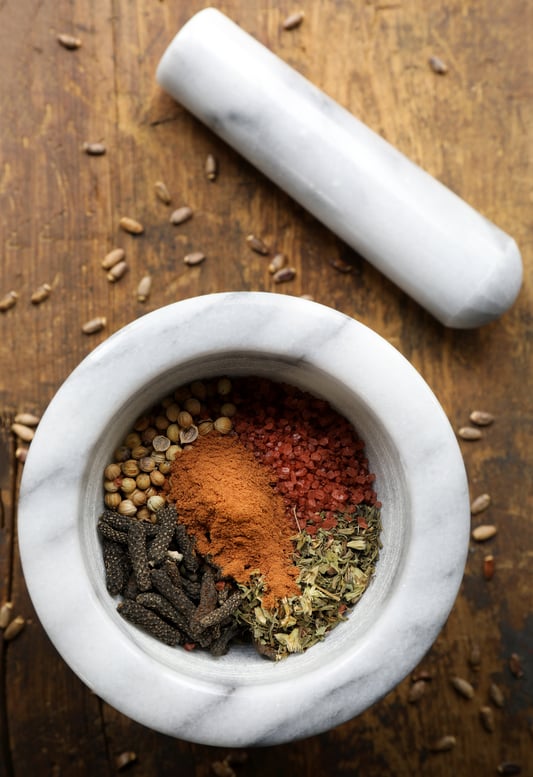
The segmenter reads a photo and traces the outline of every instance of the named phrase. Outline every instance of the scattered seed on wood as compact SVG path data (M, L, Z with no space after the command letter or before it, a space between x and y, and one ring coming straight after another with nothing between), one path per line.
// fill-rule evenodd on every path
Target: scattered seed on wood
M428 61L431 68L433 72L442 75L446 74L448 71L448 67L443 60L436 56L431 56Z
M211 763L211 770L215 777L236 777L236 772L228 762L226 759L219 761L215 761Z
M100 156L106 154L106 148L104 144L100 142L84 142L82 148L87 155L94 156Z
M10 641L16 638L21 632L24 628L26 624L25 618L19 615L9 622L3 632L3 637L5 641Z
M414 672L411 677L411 682L415 683L419 681L430 682L433 680L432 675L427 670L423 669L419 669Z
M32 441L35 433L34 429L30 427L20 423L13 423L11 426L11 431L21 440L28 443Z
M19 296L18 293L12 290L5 295L0 299L0 312L4 312L8 310L14 306L17 302Z
M125 751L115 758L115 765L117 770L121 770L137 760L137 754L133 751Z
M467 699L472 699L474 695L474 688L469 682L462 678L457 676L452 676L450 680L452 687L462 696Z
M422 697L426 691L426 682L423 680L418 680L411 685L408 693L407 700L410 703L417 703Z
M126 260L122 260L114 264L107 274L107 279L113 283L117 281L123 277L127 273L128 267Z
M494 537L497 533L497 527L493 525L485 524L477 527L473 529L472 534L472 538L477 542L483 542L488 540Z
M272 278L275 284L282 283L292 281L296 276L296 269L292 267L284 267L279 270L273 274Z
M125 258L125 251L121 248L115 248L110 251L104 258L101 264L102 268L106 270L109 270Z
M289 31L295 29L301 25L304 19L305 15L303 11L297 11L288 15L284 20L282 24L283 29Z
M493 554L489 554L484 557L483 562L483 575L485 580L490 580L494 577L495 569L495 560Z
M347 261L339 257L336 257L329 260L329 265L336 270L341 273L347 274L353 272L353 265Z
M505 703L504 696L500 688L496 683L492 683L489 688L489 699L495 706L499 708L503 708Z
M195 266L201 264L206 258L205 254L201 252L194 252L187 254L184 258L184 263L190 266Z
M165 183L161 181L157 181L154 186L154 188L157 198L163 203L167 205L171 203L171 196L169 191Z
M492 733L495 727L494 714L492 708L488 706L482 706L479 711L480 720L483 727L488 733Z
M481 653L479 645L476 643L472 643L470 651L468 658L468 662L471 668L475 670L479 669L481 662Z
M205 174L208 180L215 181L217 177L218 173L218 163L216 159L212 154L208 154L206 158L205 165Z
M107 322L106 317L100 316L92 319L85 323L82 327L82 333L89 335L94 334L99 332L106 326Z
M491 413L484 411L479 410L475 410L471 412L469 417L471 422L475 423L479 426L487 426L493 423L494 417Z
M170 217L170 222L174 225L179 225L183 223L192 218L193 214L192 209L188 206L185 205L173 211Z
M20 446L16 448L15 454L15 458L20 462L24 464L26 460L29 448L24 446Z
M138 285L137 290L137 300L140 302L146 302L150 294L152 283L152 279L150 275L145 275L141 280Z
M282 253L277 253L273 258L270 263L268 267L269 273L273 274L283 268L286 264L286 256Z
M463 440L470 441L475 441L479 440L482 436L481 430L473 427L462 427L458 430L458 434Z
M123 230L130 234L137 235L144 233L144 228L142 224L136 220L132 218L124 216L125 217L120 218L119 225Z
M31 300L32 304L37 305L45 301L49 297L51 290L51 285L45 283L40 286L33 292L31 296Z
M508 762L504 762L498 765L497 770L498 774L503 775L506 777L513 777L522 773L522 769L520 765L516 763Z
M524 672L522 666L521 659L517 653L512 653L509 659L509 668L514 677L519 678L524 677Z
M457 741L455 736L451 735L445 735L437 740L430 746L430 750L434 752L444 752L452 750L455 746Z
M65 33L57 34L57 40L60 45L69 50L75 50L81 48L82 42L79 38L69 34Z
M14 422L22 424L26 426L35 427L40 423L40 417L34 414L30 413L23 412L17 414L14 419Z
M0 608L0 629L5 629L11 620L13 608L13 603L10 601L5 601Z
M263 240L253 234L249 234L246 238L246 242L250 249L259 254L264 255L268 255L270 250Z
M491 503L491 496L487 493L483 493L474 499L471 504L470 509L472 515L476 515L482 512L488 508Z

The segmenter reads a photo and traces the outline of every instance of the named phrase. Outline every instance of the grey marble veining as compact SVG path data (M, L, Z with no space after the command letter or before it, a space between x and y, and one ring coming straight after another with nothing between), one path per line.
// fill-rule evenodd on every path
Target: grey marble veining
M63 658L93 691L128 716L166 734L198 742L227 746L273 744L318 733L357 715L388 692L420 661L435 639L452 606L461 581L468 544L470 511L465 471L455 436L436 398L414 368L388 343L363 325L322 305L285 295L237 292L189 299L147 314L106 340L87 357L62 386L41 420L26 463L20 494L19 537L24 573L38 617ZM237 647L221 658L163 645L121 620L105 587L96 522L102 507L102 470L133 420L148 406L185 381L227 374L259 374L286 380L327 398L354 424L364 439L383 508L383 549L373 582L346 622L305 653L275 664L262 659L251 648ZM146 342L165 342L165 348L145 348ZM62 472L60 499L57 487L57 472Z
M446 325L454 327L475 327L494 319L510 307L519 292L522 276L521 256L514 240L415 164L218 11L210 7L195 15L178 33L162 57L156 76L163 88L290 195Z

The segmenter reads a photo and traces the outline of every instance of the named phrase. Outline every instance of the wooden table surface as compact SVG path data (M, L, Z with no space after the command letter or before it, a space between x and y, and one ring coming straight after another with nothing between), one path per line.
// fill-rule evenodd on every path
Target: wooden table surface
M442 326L162 92L153 79L156 64L175 32L203 3L196 0L3 0L0 4L0 227L1 233L0 298L13 290L19 295L15 306L0 314L0 411L3 428L9 428L17 412L42 413L69 372L105 337L146 312L176 300L220 290L261 290L290 295L306 294L365 323L397 347L424 376L457 429L475 408L492 412L496 419L477 442L461 442L473 497L489 492L493 504L472 522L496 524L499 533L484 545L472 543L462 588L448 622L420 667L430 674L419 702L407 701L413 678L408 678L365 714L320 736L287 745L245 751L246 761L228 764L241 777L339 775L492 775L503 762L521 765L521 774L533 774L533 678L531 425L533 128L532 55L533 4L528 0L338 0L264 1L226 0L217 7L517 240L525 262L525 282L517 303L499 320L475 331L453 331ZM108 775L118 772L130 751L137 757L127 768L132 775L208 777L229 752L170 739L131 721L91 693L55 652L31 607L17 553L16 506L22 463L15 458L16 439L10 436L8 472L0 479L0 603L10 600L27 625L15 639L0 641L0 774L6 777ZM295 280L276 286L267 270L268 260L250 251L244 240L252 232L276 251L284 252L298 271ZM125 249L129 271L113 285L100 265L104 255L117 245ZM187 202L195 210L192 220L176 228L168 222L171 211ZM146 227L143 236L131 237L117 227L122 215L137 219ZM147 272L154 279L150 299L143 304L136 300L137 283ZM449 681L456 674L474 685L474 699L461 698ZM96 316L107 317L106 329L90 337L82 333L82 324ZM306 13L298 29L284 31L282 21L298 8ZM208 153L219 161L217 181L207 181L203 169ZM446 734L457 738L453 750L432 753L431 745ZM156 199L153 183L162 179L173 197L169 206ZM78 36L83 46L69 51L56 41L61 32ZM51 285L50 297L38 305L30 303L32 293L43 283ZM478 712L483 705L492 708L494 731L485 731ZM88 156L82 144L99 141L106 146L105 156ZM493 580L483 578L483 558L491 553L496 561ZM182 259L194 250L206 253L206 262L193 268ZM503 708L496 707L487 694L493 682L503 691ZM427 63L430 56L440 56L449 70L437 75ZM523 676L509 665L513 653L520 658ZM479 646L479 665L471 666L474 647Z

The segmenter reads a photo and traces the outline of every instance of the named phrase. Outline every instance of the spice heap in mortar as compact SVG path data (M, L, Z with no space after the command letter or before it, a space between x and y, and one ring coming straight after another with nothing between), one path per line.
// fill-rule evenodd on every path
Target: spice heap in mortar
M352 426L324 401L291 386L260 378L221 378L184 385L136 421L104 472L105 510L99 520L108 591L122 598L117 609L123 617L169 645L183 645L184 649L208 648L214 656L225 654L231 642L251 641L262 655L276 660L314 645L347 616L345 612L361 598L375 569L380 547L380 508L363 445Z

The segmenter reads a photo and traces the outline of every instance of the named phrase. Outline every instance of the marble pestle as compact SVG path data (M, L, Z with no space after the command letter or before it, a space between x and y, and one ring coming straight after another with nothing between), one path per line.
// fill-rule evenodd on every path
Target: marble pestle
M429 175L220 12L208 7L189 19L171 42L158 65L157 81L173 97L445 325L457 328L473 328L494 320L512 305L522 284L522 260L515 241L433 177Z

